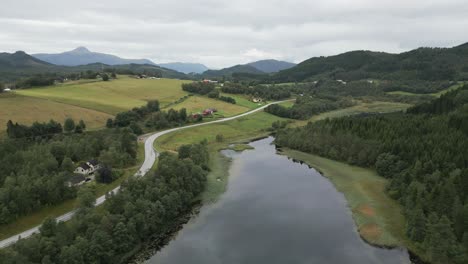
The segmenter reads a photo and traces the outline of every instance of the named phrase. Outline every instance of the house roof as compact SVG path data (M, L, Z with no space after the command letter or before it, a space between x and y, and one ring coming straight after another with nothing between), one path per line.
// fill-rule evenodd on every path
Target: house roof
M92 165L95 166L99 164L100 163L96 160L95 159L87 161Z
M90 165L89 167L86 163L82 163L82 165L81 163L79 167L84 168L82 169L86 170L90 169Z

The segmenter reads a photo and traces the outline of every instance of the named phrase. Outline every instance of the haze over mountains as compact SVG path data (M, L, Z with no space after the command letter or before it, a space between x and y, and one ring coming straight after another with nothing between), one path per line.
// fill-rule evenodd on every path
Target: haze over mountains
M433 80L468 80L468 43L450 48L421 48L398 54L360 50L356 51L351 51L337 55L325 57L314 57L295 65L291 63L273 60L265 60L241 65L237 65L219 70L208 70L195 77L200 78L215 78L226 77L231 78L252 75L265 81L286 82L296 82L326 78L347 80L378 79ZM82 47L66 54L75 58L82 63L88 62L91 55L101 56L104 62L95 63L77 66L58 66L49 62L59 63L49 58L57 58L61 56L48 56L48 62L37 59L40 55L35 58L21 51L14 53L0 53L0 81L13 81L18 78L29 76L38 73L56 73L85 71L89 69L98 71L107 68L113 68L117 70L130 70L135 73L150 72L157 72L164 77L186 79L193 79L195 76L189 76L184 73L201 71L205 69L201 64L168 63L157 65L148 60L127 60L111 55L94 53ZM138 64L138 62L151 62L144 64ZM114 63L125 63L116 65ZM87 59L80 59L81 56Z
M148 59L127 59L114 55L103 53L93 52L85 47L79 47L73 50L61 53L51 54L31 54L36 58L56 65L69 66L74 66L85 65L95 63L102 63L108 65L140 64L156 65L184 73L201 73L209 69L202 64L194 63L183 63L181 62L157 64Z
M70 66L57 65L41 60L22 51L18 51L14 53L0 53L0 82L14 82L21 78L30 77L35 74L48 74L77 73L89 70L96 71L101 71L110 68L119 72L146 73L157 74L166 78L188 79L186 74L170 69L165 68L154 64L140 64L132 63L128 64L111 65L98 62L84 65Z
M148 59L127 59L114 55L103 53L93 52L85 47L79 47L73 50L61 53L51 54L47 54L43 53L39 54L31 54L36 58L55 65L70 66L76 66L97 63L102 63L108 65L141 64L157 65L169 69L181 72L187 74L191 73L200 74L210 69L203 64L197 63L174 62L166 63L160 63L158 64ZM243 65L237 65L229 68L234 68L226 71L229 72L234 71L239 72L257 72L250 67L238 67L241 66L250 66L258 70L258 73L269 73L276 72L293 67L295 64L288 62L273 60L262 60Z
M61 53L53 54L33 54L31 55L39 59L56 65L71 66L85 65L95 63L101 63L109 65L136 64L150 64L155 65L152 61L145 59L124 59L114 55L107 54L95 52L92 52L85 47L79 47L73 50Z
M160 66L166 68L175 70L186 74L193 73L202 73L210 69L206 66L202 64L198 63L190 63L178 62L174 62L172 63L163 63L157 64Z

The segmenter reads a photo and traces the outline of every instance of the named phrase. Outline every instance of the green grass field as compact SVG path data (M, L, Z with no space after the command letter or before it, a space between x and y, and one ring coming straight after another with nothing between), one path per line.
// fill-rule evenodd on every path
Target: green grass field
M236 100L236 104L250 109L258 108L260 106L265 104L265 102L261 103L255 103L250 100L248 96L244 95L228 94L224 93L220 93L220 96L223 96L230 97Z
M182 108L186 108L188 113L200 113L204 110L208 108L215 108L219 111L215 114L228 117L240 114L249 110L249 108L239 105L235 104L231 104L223 101L205 97L194 95L183 101L182 103L174 105L170 107L178 110Z
M425 95L429 95L435 97L439 97L447 92L455 90L463 86L463 83L459 83L454 85L444 90L440 91L436 93L422 94L408 92L402 91L397 91L387 92L387 94L396 95L414 96Z
M113 117L109 114L93 110L71 105L65 104L43 99L20 95L13 93L5 93L0 95L0 131L5 131L7 121L10 120L23 124L29 125L36 121L45 122L53 119L61 123L68 117L70 117L77 121L82 119L87 123L87 128L92 129L104 127L107 119Z
M403 111L410 107L410 104L401 103L387 102L376 101L374 102L360 102L356 105L351 107L335 110L319 114L307 120L299 121L295 122L294 126L302 126L310 122L314 122L328 118L335 118L347 116L355 115L363 113L385 113Z
M288 102L283 102L278 105L280 105L288 108L293 106L295 103L294 101L286 101Z
M265 135L269 134L268 128L270 128L272 123L277 120L286 120L263 112L259 112L243 117L231 121L197 127L178 131L164 135L155 141L155 147L159 150L164 150L175 151L182 145L200 142L201 140L206 139L210 143L216 143L216 135L223 134L225 142L236 142L243 139Z
M17 91L18 94L52 100L58 102L90 109L110 114L114 114L131 109L131 108L145 105L148 100L155 99L159 100L162 106L173 102L187 94L181 88L181 84L188 81L169 79L137 79L125 76L119 76L118 80L114 80L107 82L87 82L79 83L73 82L41 88L26 89Z

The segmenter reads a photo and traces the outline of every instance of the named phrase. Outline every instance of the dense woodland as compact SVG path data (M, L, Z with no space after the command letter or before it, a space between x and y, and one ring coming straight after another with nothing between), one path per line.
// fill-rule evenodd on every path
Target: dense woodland
M50 124L62 128L61 124L53 121L46 124L35 124L30 127L16 124L14 132L9 126L8 134L11 138L3 139L0 143L0 196L0 224L8 223L23 215L36 211L45 206L56 204L76 196L76 188L68 187L66 183L73 174L73 171L80 162L97 159L108 168L122 168L135 163L137 153L136 136L128 129L111 129L99 131L82 133L49 133L36 128L47 128ZM30 131L27 137L23 137L23 131L18 137L18 129ZM66 128L71 125L64 124Z
M291 97L290 91L284 87L280 86L276 86L258 85L252 87L238 83L234 83L228 82L230 83L225 83L221 89L222 92L230 94L243 94L252 96L267 100L279 100Z
M334 56L324 57L315 57L307 60L290 69L282 71L272 76L271 79L277 82L289 82L309 80L320 78L339 79L347 81L367 79L410 80L443 81L464 80L468 80L468 44L464 44L459 46L451 48L421 48L399 54L392 54L380 52L364 51L354 51L348 52Z
M142 125L149 129L161 129L180 126L189 122L198 122L202 120L202 116L200 116L196 119L192 119L187 113L185 108L178 110L170 109L166 111L160 110L159 101L155 100L149 100L146 106L138 107L131 110L119 113L116 115L115 119L109 119L106 125L108 128L117 127L129 127L135 134L139 135L143 133Z
M194 83L190 83L184 84L182 85L182 89L185 91L202 95L206 95L210 98L218 99L232 104L236 104L236 100L234 98L226 96L220 96L219 89L218 91L213 83L197 82L192 82Z
M160 162L156 172L145 177L130 179L122 185L120 190L117 194L109 196L107 202L98 210L93 208L95 197L91 189L85 188L80 189L78 196L80 203L77 216L67 223L57 223L51 219L46 220L41 227L40 233L28 239L20 241L10 248L0 251L0 258L4 264L52 263L75 264L100 263L123 263L145 242L151 237L165 235L166 231L174 228L175 219L188 212L192 209L194 201L204 188L206 180L208 159L209 157L206 142L182 147L179 156L163 152L159 158Z
M286 118L297 119L305 120L317 114L341 108L349 107L354 105L352 98L342 97L329 97L307 96L301 96L303 97L298 97L292 107L287 107L277 104L271 105L264 109L267 112L274 115Z
M193 83L188 83L182 84L182 89L185 91L192 93L204 95L209 94L209 93L214 91L215 90L215 86L213 83L201 82L191 82Z
M403 113L355 116L309 123L306 127L300 128L279 130L276 141L280 145L357 165L375 168L380 175L389 179L388 194L403 205L407 221L407 236L425 250L433 263L468 263L468 117L468 87L466 86L455 91L450 92L431 102L416 106Z

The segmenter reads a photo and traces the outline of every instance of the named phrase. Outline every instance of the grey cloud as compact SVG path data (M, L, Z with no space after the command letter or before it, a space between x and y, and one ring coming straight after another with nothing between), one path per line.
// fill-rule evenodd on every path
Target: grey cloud
M297 0L281 1L277 0L235 1L213 0L183 1L142 0L126 1L121 0L81 1L45 0L39 1L13 0L3 0L0 12L0 51L24 50L31 53L65 51L81 45L96 51L111 53L130 58L148 58L158 62L179 61L200 62L216 68L267 58L285 59L299 62L313 56L330 55L356 49L366 49L393 52L399 52L422 46L452 46L468 41L462 34L468 26L468 6L463 0L405 0L335 0L323 1Z

